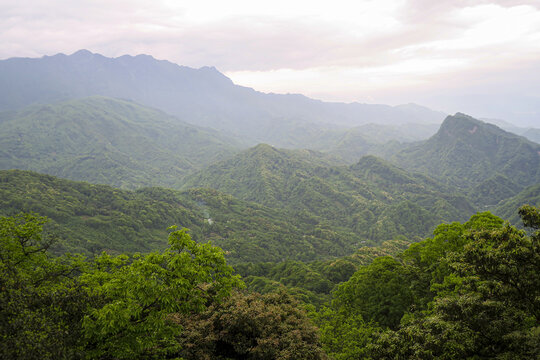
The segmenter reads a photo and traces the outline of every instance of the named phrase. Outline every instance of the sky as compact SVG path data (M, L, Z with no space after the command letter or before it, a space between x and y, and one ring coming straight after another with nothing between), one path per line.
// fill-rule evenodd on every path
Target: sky
M518 125L540 127L540 0L473 1L469 0L364 0L349 1L287 0L259 1L230 0L222 1L196 0L0 0L0 59L15 57L38 57L60 53L70 54L82 48L110 57L145 54L190 67L214 66L237 83L263 92L298 93L322 100L333 101L396 104L413 102L450 113L464 112L477 117L504 119Z

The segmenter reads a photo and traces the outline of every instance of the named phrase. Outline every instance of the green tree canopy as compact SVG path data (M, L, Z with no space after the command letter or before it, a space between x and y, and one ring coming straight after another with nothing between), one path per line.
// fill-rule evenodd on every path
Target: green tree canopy
M166 251L133 256L121 255L114 257L104 253L89 262L81 257L65 256L52 259L46 251L50 241L41 232L46 219L24 214L16 217L0 218L0 337L0 357L14 359L72 359L77 358L100 359L135 359L164 357L179 350L177 337L182 329L172 321L172 313L194 313L202 311L208 304L217 304L228 296L231 290L243 284L226 263L222 250L209 244L198 244L184 230L173 229L169 236L169 247Z
M182 347L180 354L184 359L203 360L225 359L266 360L278 359L285 360L300 360L305 359L318 360L327 358L321 347L318 336L317 330L310 322L306 314L301 308L300 304L285 292L262 295L255 293L236 292L222 304L214 304L198 315L178 315L176 320L185 329L180 338L180 343Z
M540 357L540 253L538 231L531 236L507 224L503 226L490 226L489 221L486 227L479 226L465 235L465 243L461 250L447 253L445 259L450 271L435 288L436 294L431 308L410 318L398 331L384 331L372 348L372 356L376 359L398 358L403 359L482 359L486 358L507 359L535 359ZM523 206L520 211L526 225L535 229L540 228L538 209Z

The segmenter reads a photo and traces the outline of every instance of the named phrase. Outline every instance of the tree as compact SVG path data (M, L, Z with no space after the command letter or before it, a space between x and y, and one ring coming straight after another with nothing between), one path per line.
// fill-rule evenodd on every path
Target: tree
M15 217L0 218L0 358L13 359L127 359L162 358L178 350L177 336L182 329L172 321L171 313L201 312L209 303L217 304L229 295L231 289L243 285L227 264L222 250L209 244L199 244L193 241L184 229L172 231L169 236L170 248L163 252L132 256L122 255L114 257L103 254L90 261L78 256L49 257L47 250L53 239L42 231L46 219L27 214L22 214Z
M407 271L410 277L410 286L415 298L414 302L415 310L426 310L429 304L433 299L436 294L436 290L446 277L452 275L452 270L447 259L447 255L451 253L462 252L465 245L471 241L468 235L472 232L480 230L499 229L503 227L503 220L493 215L489 212L484 212L473 215L470 220L462 224L457 222L449 224L441 224L435 228L432 238L428 238L420 242L413 244L398 257L405 263Z
M507 359L534 359L540 357L540 254L538 232L530 236L506 223L504 226L477 226L475 230L467 233L464 246L461 250L448 253L445 258L451 272L436 289L437 294L430 309L412 318L397 331L387 331L381 334L377 342L371 347L373 359L397 358L402 359L482 359L486 358ZM540 217L536 208L524 207L519 210L526 226L536 229L540 228Z
M330 357L337 360L346 360L361 359L368 355L367 346L373 339L373 335L378 329L374 324L366 324L359 312L353 313L342 308L323 307L320 311L314 314L316 324L320 327L321 340L323 344L323 348Z
M386 256L377 258L370 265L362 267L346 282L337 289L332 306L337 309L342 309L351 314L360 314L366 322L374 322L383 327L397 328L402 317L413 302L413 295L409 287L407 276L404 266L392 257Z
M156 252L145 255L136 255L131 258L124 255L114 257L104 254L94 260L91 271L81 276L81 281L88 293L104 298L105 303L95 307L84 317L83 324L87 352L91 358L113 358L122 359L162 357L178 351L179 345L176 339L182 329L172 321L171 313L194 313L202 311L208 303L218 303L229 295L231 289L242 285L239 277L233 274L233 269L227 265L222 250L209 244L199 244L192 240L185 229L177 230L173 229L169 236L169 249L161 253Z
M49 257L47 250L55 239L49 234L43 233L43 226L46 222L45 218L29 214L20 214L13 217L0 217L0 358L7 359L75 359L84 357L80 340L82 317L92 299L78 285L77 276L85 267L83 258L74 256L65 256L54 258Z
M178 354L186 359L224 359L269 360L278 359L282 360L305 359L317 360L326 358L320 344L316 328L311 324L305 312L300 309L300 304L284 291L263 295L255 293L236 292L222 304L216 303L212 305L205 311L197 315L177 314L176 321L185 329L180 336L180 344L182 349Z

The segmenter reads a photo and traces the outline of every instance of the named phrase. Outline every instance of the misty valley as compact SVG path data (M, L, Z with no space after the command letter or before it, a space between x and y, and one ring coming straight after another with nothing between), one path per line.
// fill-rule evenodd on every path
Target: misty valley
M540 128L520 126L498 119L478 119L460 112L451 115L412 103L398 106L317 101L303 95L265 93L238 85L214 67L195 69L145 55L111 58L83 49L71 55L0 59L0 359L539 359L540 351Z

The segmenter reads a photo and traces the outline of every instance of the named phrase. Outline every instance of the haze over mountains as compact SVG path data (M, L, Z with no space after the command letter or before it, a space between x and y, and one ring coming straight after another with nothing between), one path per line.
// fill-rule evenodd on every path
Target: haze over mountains
M208 67L197 69L181 66L145 55L109 58L83 50L68 56L63 54L36 59L14 58L0 61L0 110L11 110L35 103L47 103L95 95L127 99L162 110L192 124L210 127L241 136L250 143L266 142L281 146L287 144L281 139L288 134L304 134L301 130L295 132L295 127L299 124L325 128L340 126L352 127L368 123L397 125L407 123L433 124L442 122L445 114L412 104L397 106L362 104L327 103L298 95L263 94L252 89L236 85L229 79L214 68Z
M82 50L68 56L63 54L37 59L16 58L0 61L0 154L0 168L32 170L74 180L81 180L128 189L156 186L178 189L211 188L234 197L231 201L249 201L265 208L267 217L273 211L282 211L303 230L292 230L294 241L301 241L311 223L324 241L337 240L332 251L324 244L327 254L344 254L361 241L375 244L402 235L414 240L428 235L435 225L444 221L465 220L477 210L510 202L515 195L537 191L536 184L540 183L540 145L463 114L445 117L442 113L412 104L397 106L360 104L326 103L298 95L265 94L237 85L214 68L191 69L145 55L110 58ZM227 250L241 251L239 245L220 240ZM10 182L27 180L36 175L17 177L5 176ZM322 256L324 251L314 250L308 258ZM261 237L255 237L252 243L261 246ZM221 231L218 239L227 239Z
M29 169L76 180L82 180L128 188L157 185L174 187L182 177L215 161L233 154L240 148L238 143L214 130L191 125L155 109L144 107L129 101L96 96L51 104L27 106L22 110L4 113L0 118L0 169Z

